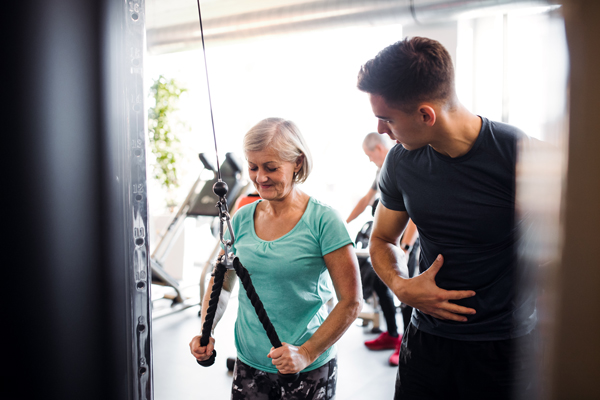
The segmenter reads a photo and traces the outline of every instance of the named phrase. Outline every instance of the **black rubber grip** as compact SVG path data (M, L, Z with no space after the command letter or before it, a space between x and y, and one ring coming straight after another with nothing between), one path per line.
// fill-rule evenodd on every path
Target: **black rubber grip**
M233 266L245 289L248 297L255 309L258 319L261 322L269 340L275 349L283 346L264 308L263 304L255 290L254 286L251 280L250 275L247 270L236 257L233 261ZM299 378L299 373L289 374L283 374L278 372L278 378L284 382L289 383L295 382Z
M216 350L213 350L213 351L209 359L205 360L202 361L198 360L197 361L198 364L204 367L208 367L213 365L215 361L216 355Z
M264 329L270 342L274 348L278 348L282 346L282 344L265 310L262 302L257 294L248 271L241 263L236 256L233 261L233 266L246 291L246 293L251 303L255 309L256 314Z
M246 269L236 256L233 261L233 266L245 289L248 297L255 309L257 315L273 347L278 348L283 346L277 334L251 281L250 275ZM213 285L206 317L204 322L200 344L203 348L208 345L214 318L225 275L226 269L225 265L219 262L215 268ZM278 377L282 382L289 383L295 382L299 377L299 373L289 374L278 373ZM205 367L213 365L216 357L216 351L213 349L213 353L209 359L203 361L197 360L198 364Z
M208 345L219 298L223 284L226 268L222 263L218 263L215 269L213 285L206 316L202 331L202 335L200 341L200 346L205 347ZM213 365L217 354L214 349L209 359L203 361L197 360L198 364L205 367Z

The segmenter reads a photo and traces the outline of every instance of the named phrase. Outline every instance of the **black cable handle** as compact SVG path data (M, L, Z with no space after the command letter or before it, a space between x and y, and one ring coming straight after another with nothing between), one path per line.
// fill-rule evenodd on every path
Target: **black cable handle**
M264 308L263 304L255 290L254 286L251 280L250 275L245 267L241 263L238 257L235 257L233 261L233 266L245 289L248 297L251 303L254 307L257 315L273 347L276 348L282 347L282 344ZM299 373L285 374L278 372L278 378L288 383L296 381L299 377Z
M213 187L213 191L220 199L216 206L219 207L219 217L221 220L221 241L225 246L225 253L224 257L217 265L215 269L213 286L205 320L202 330L202 334L200 343L203 348L208 344L219 299L227 266L222 263L223 259L228 264L228 247L233 244L233 232L230 232L232 236L232 243L226 244L223 240L223 220L224 215L223 211L227 210L225 196L227 193L227 184L222 181L219 163L215 128L210 90L201 11L200 0L197 0L198 12L206 79L213 135L215 147L218 183L217 181ZM239 261L237 257L233 261L234 267L244 286L252 303L273 347L277 348L282 346L273 326L264 309L264 307L257 294L252 283L248 272ZM300 374L284 374L278 373L280 379L289 382L295 381ZM214 351L210 358L204 361L198 361L199 365L206 366L213 365L216 357L216 351ZM229 215L225 212L225 220L229 225L231 231Z
M233 266L245 289L248 297L255 310L256 313L273 347L278 348L282 346L282 344L264 308L263 304L258 295L251 280L250 275L246 268L241 263L238 257L235 257L233 261Z
M273 347L276 348L282 347L282 344L277 334L273 325L268 316L251 280L250 275L246 268L241 263L238 257L233 258L233 266L245 289L248 297ZM224 275L225 266L219 262L216 269L214 282L204 324L200 343L203 347L208 344L215 314L220 293L222 288ZM278 372L279 379L287 383L296 381L299 377L299 373L289 374L283 374ZM208 360L197 362L203 366L209 366L214 363L216 355L216 351L212 351L214 352ZM218 275L219 274L219 283L217 283Z
M224 280L224 276L227 269L220 261L216 267L214 273L214 279L210 298L204 324L202 330L202 335L200 341L200 346L205 347L208 345L218 304L219 299ZM214 350L209 359L203 361L197 360L198 364L205 367L213 365L216 357L216 350Z

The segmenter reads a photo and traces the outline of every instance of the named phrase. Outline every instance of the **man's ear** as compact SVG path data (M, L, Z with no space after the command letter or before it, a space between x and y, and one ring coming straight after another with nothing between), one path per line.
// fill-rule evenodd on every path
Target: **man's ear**
M433 126L435 124L436 120L436 112L432 106L423 104L425 105L420 105L419 112L421 121L425 123L425 124L429 126Z

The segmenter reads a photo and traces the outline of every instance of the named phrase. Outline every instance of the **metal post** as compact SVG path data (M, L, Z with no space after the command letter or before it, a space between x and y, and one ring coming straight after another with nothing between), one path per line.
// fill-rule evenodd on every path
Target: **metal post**
M123 175L125 191L124 206L124 219L128 248L127 276L130 304L129 316L131 348L130 363L132 372L130 376L134 400L153 399L153 380L151 326L152 318L150 256L148 225L148 203L146 183L146 145L147 119L144 104L143 56L145 52L145 0L126 0L121 4L124 8L124 44L125 55L123 71L127 74L124 78L124 87L126 119L125 145L122 149L123 164Z
M2 72L6 105L3 118L4 140L3 199L9 202L2 207L4 228L10 232L4 241L2 271L7 283L4 294L13 302L6 307L5 358L10 366L4 377L3 397L11 399L50 399L123 400L152 399L151 328L145 157L145 125L142 63L145 44L143 0L99 0L91 2L72 0L24 0L4 4L0 28L3 37L9 38L3 52Z

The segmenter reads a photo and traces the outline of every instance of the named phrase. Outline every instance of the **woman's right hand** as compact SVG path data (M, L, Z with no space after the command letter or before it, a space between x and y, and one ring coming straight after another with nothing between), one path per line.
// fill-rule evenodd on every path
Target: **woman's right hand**
M210 358L213 352L214 348L215 339L212 337L209 338L209 343L203 348L200 343L201 335L198 335L193 338L189 344L191 353L198 361L204 361Z

